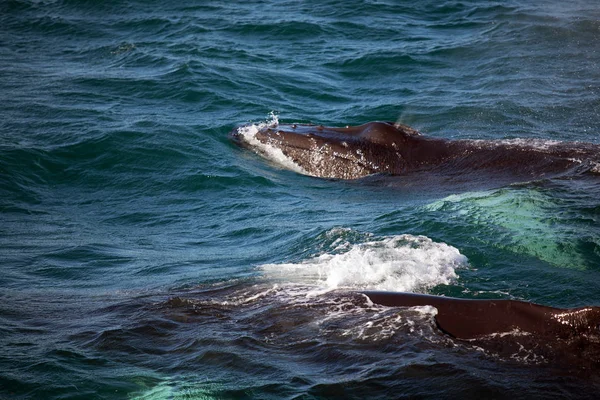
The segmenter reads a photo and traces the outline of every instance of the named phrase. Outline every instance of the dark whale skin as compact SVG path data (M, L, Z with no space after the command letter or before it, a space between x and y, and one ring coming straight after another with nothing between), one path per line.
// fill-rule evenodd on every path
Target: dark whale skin
M368 297L373 303L391 307L433 306L438 310L434 320L441 331L458 339L475 339L490 335L508 333L516 331L553 339L566 339L583 335L599 336L600 332L600 307L591 306L569 309L554 308L523 301L511 300L477 300L418 294L412 293L375 291L364 291L360 293Z
M359 126L337 127L327 127L316 125L290 124L277 124L260 128L254 137L259 142L278 149L308 174L316 177L342 179L356 179L375 174L402 176L427 173L457 176L477 173L513 175L516 180L530 180L551 177L567 173L578 174L590 172L597 175L600 171L600 146L588 143L579 143L521 140L450 140L424 136L408 126L386 122L370 122ZM230 135L235 142L242 146L251 147L240 133L239 128L235 128Z

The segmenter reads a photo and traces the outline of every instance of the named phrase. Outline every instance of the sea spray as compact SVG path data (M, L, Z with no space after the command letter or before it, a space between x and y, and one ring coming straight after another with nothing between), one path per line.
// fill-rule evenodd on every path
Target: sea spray
M330 290L342 288L421 292L441 284L449 284L457 278L455 269L467 265L467 258L455 248L444 243L438 243L424 236L404 235L388 236L350 245L343 252L327 252L297 263L266 264L259 267L270 278L298 283L312 284L326 290ZM346 247L336 242L336 250Z
M275 113L271 112L268 119L266 121L255 124L244 125L236 129L240 139L255 152L270 161L283 168L305 175L311 175L299 165L295 163L292 159L284 154L281 149L268 143L264 143L256 138L256 134L262 129L269 127L275 127L279 124L278 117Z

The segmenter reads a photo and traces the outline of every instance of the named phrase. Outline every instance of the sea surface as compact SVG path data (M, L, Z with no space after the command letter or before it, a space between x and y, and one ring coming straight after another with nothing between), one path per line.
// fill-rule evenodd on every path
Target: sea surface
M369 181L322 180L287 170L233 144L227 135L237 125L277 121L343 126L378 120L402 122L432 137L455 139L558 141L600 143L600 6L596 0L549 1L330 1L184 1L2 0L0 4L0 399L358 399L429 398L494 399L597 398L600 388L598 358L564 366L552 354L531 346L509 352L453 339L436 329L432 308L395 309L372 305L355 290L380 289L482 299L516 299L557 307L600 305L600 178L568 177L496 185L492 177L484 188L405 187Z

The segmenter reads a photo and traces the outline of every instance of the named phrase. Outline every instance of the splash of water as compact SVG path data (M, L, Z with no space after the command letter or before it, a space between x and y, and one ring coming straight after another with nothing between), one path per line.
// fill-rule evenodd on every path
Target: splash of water
M421 292L440 284L449 284L457 278L455 269L467 265L467 258L455 248L444 243L437 243L424 236L402 235L395 235L350 245L342 252L327 252L312 258L296 263L272 264L263 265L259 268L270 278L314 285L323 290L346 289L366 289ZM338 244L337 249L345 247Z

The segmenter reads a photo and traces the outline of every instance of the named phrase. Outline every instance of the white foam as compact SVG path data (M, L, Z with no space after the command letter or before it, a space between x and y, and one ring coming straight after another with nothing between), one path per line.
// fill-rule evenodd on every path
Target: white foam
M246 125L238 128L238 133L240 137L253 151L274 163L282 167L304 175L310 175L307 171L287 156L278 148L267 143L264 143L257 139L256 134L262 129L269 127L277 127L279 123L277 115L271 112L267 121L256 124Z
M401 331L412 334L416 334L429 340L436 341L437 335L434 330L435 324L433 319L437 313L437 309L430 306L410 307L410 309L399 312L398 308L390 308L374 304L367 298L366 307L357 307L351 297L339 297L329 304L329 311L314 321L322 334L329 336L349 337L355 340L373 342L391 339L395 335Z
M314 290L355 289L366 289L417 292L426 290L440 284L449 284L458 277L454 269L466 265L468 259L455 248L444 243L437 243L424 236L400 235L386 237L349 245L347 250L340 253L327 253L296 263L261 265L260 269L270 278L316 286ZM345 248L338 244L337 249Z

